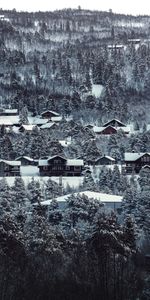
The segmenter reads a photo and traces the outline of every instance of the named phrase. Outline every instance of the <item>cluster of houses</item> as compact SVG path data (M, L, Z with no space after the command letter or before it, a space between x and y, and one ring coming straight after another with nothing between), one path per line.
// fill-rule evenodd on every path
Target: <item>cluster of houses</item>
M18 176L21 174L20 170L22 166L32 166L36 167L40 176L79 176L83 175L86 169L86 165L93 166L108 166L117 164L114 158L107 155L105 155L98 157L94 160L90 160L85 163L83 159L68 159L59 155L55 155L55 156L42 159L42 158L35 160L29 157L25 156L20 157L13 161L7 160L0 160L0 176ZM35 126L39 127L41 129L48 129L57 127L59 122L62 120L62 116L56 112L49 110L44 111L39 117L29 117L30 124L25 125L19 123L19 117L17 109L0 109L0 125L3 125L7 127L14 126L18 126L18 131L21 132L28 131L32 131ZM125 153L124 160L125 161L121 162L122 168L124 174L129 174L133 173L138 174L141 168L150 168L150 153L135 153ZM91 124L86 126L88 129L92 130L97 135L104 135L108 136L117 133L120 129L126 134L130 134L130 128L120 121L116 119L112 119L101 127L97 127ZM62 146L67 147L71 142L70 138L66 141L59 141Z
M119 130L121 130L126 134L132 133L131 132L131 128L130 126L126 126L125 124L120 121L116 119L113 119L107 122L108 123L102 124L104 125L100 127L92 125L87 125L87 128L92 129L96 135L108 135L117 134Z
M83 159L68 159L60 155L56 155L51 157L44 159L35 160L29 157L25 156L19 157L15 160L12 161L8 160L0 160L0 176L20 176L21 174L20 170L22 166L27 166L31 167L33 166L37 168L40 176L82 176L86 170L89 170L89 167L85 164ZM131 173L138 174L141 169L150 169L150 153L125 153L124 162L122 166L122 170L124 174L133 174ZM103 156L95 160L95 166L104 166L102 165L108 166L116 164L115 159L109 156Z
M3 126L7 129L6 130L14 129L15 132L28 132L32 131L35 127L38 127L40 129L49 129L53 128L54 129L56 128L58 123L62 120L62 116L56 112L49 110L46 111L42 113L41 114L39 117L34 117L28 116L28 124L21 124L20 115L19 117L18 110L16 109L0 109L0 126Z

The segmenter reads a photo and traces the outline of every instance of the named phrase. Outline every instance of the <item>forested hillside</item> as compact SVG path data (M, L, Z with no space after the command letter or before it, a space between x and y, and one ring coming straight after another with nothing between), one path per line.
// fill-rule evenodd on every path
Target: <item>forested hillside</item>
M146 16L136 17L114 14L111 12L85 11L80 9L76 10L71 10L67 9L62 11L30 13L18 13L15 11L1 11L0 26L0 92L2 105L10 105L14 108L20 108L25 104L31 112L38 113L47 108L51 108L65 115L72 113L78 112L78 116L84 116L88 111L98 118L106 119L115 115L126 121L137 118L144 121L148 116L149 90L150 74L149 70L150 60L149 35L150 35L150 18ZM92 93L92 84L101 84L104 88L101 94L97 99ZM139 43L135 44L135 40L139 39ZM116 48L118 44L121 48Z
M83 10L79 7L78 9L65 9L60 11L35 13L0 10L0 300L150 300L150 134L150 17L115 14L111 11L106 12Z

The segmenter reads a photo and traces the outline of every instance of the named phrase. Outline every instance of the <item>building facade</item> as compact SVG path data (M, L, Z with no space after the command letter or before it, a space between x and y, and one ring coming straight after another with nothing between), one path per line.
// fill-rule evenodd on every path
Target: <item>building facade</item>
M0 160L0 175L1 177L10 176L20 176L20 170L21 162L19 161L12 161L4 160Z
M138 174L142 168L146 167L150 167L150 153L125 153L125 169L126 173L130 174L131 173L136 173Z
M38 168L41 176L81 176L84 165L84 164L83 160L79 159L67 159L61 156L57 155L44 160L46 159L43 159L39 160Z

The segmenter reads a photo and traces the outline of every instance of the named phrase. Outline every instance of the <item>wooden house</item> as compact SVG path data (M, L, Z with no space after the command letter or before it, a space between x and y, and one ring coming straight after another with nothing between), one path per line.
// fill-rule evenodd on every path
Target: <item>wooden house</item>
M29 165L33 166L38 165L38 160L35 160L27 156L22 156L18 157L14 160L19 161L21 162L21 166L31 166Z
M61 156L57 155L54 156L49 158L45 160L46 159L40 159L38 164L39 170L41 176L81 176L84 164L83 160L79 159L67 159Z
M20 130L18 131L22 133L25 132L31 132L35 127L36 129L36 125L21 125L18 130Z
M52 119L50 118L54 117L59 117L60 116L57 112L49 110L47 110L41 113L42 118Z
M5 116L17 116L18 114L18 110L16 109L0 109L0 115Z
M95 165L114 165L115 163L115 159L109 156L105 155L95 160Z
M141 169L142 168L146 168L150 166L150 153L137 153L133 152L131 153L125 153L125 169L126 173L134 173L132 172L139 173Z
M117 132L117 128L113 127L110 125L106 126L108 127L94 127L93 130L97 135L110 135L118 133Z
M117 119L113 119L109 121L102 126L105 127L111 126L116 128L117 127L126 127L126 125L119 120Z
M8 176L20 176L20 170L21 162L19 161L12 161L4 160L0 160L0 175L1 177Z
M44 130L48 130L46 129L50 130L54 130L58 128L58 125L56 123L52 122L47 122L47 123L42 125L41 127L40 125L40 129Z

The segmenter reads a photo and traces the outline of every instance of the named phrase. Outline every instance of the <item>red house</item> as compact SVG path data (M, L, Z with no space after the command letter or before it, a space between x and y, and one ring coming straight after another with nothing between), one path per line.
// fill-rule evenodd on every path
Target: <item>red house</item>
M115 127L108 125L110 126L104 127L94 127L94 129L93 129L96 134L107 135L116 134L117 133L117 129Z
M117 119L113 119L103 125L103 127L109 127L107 126L118 127L126 127L126 125L119 120Z

